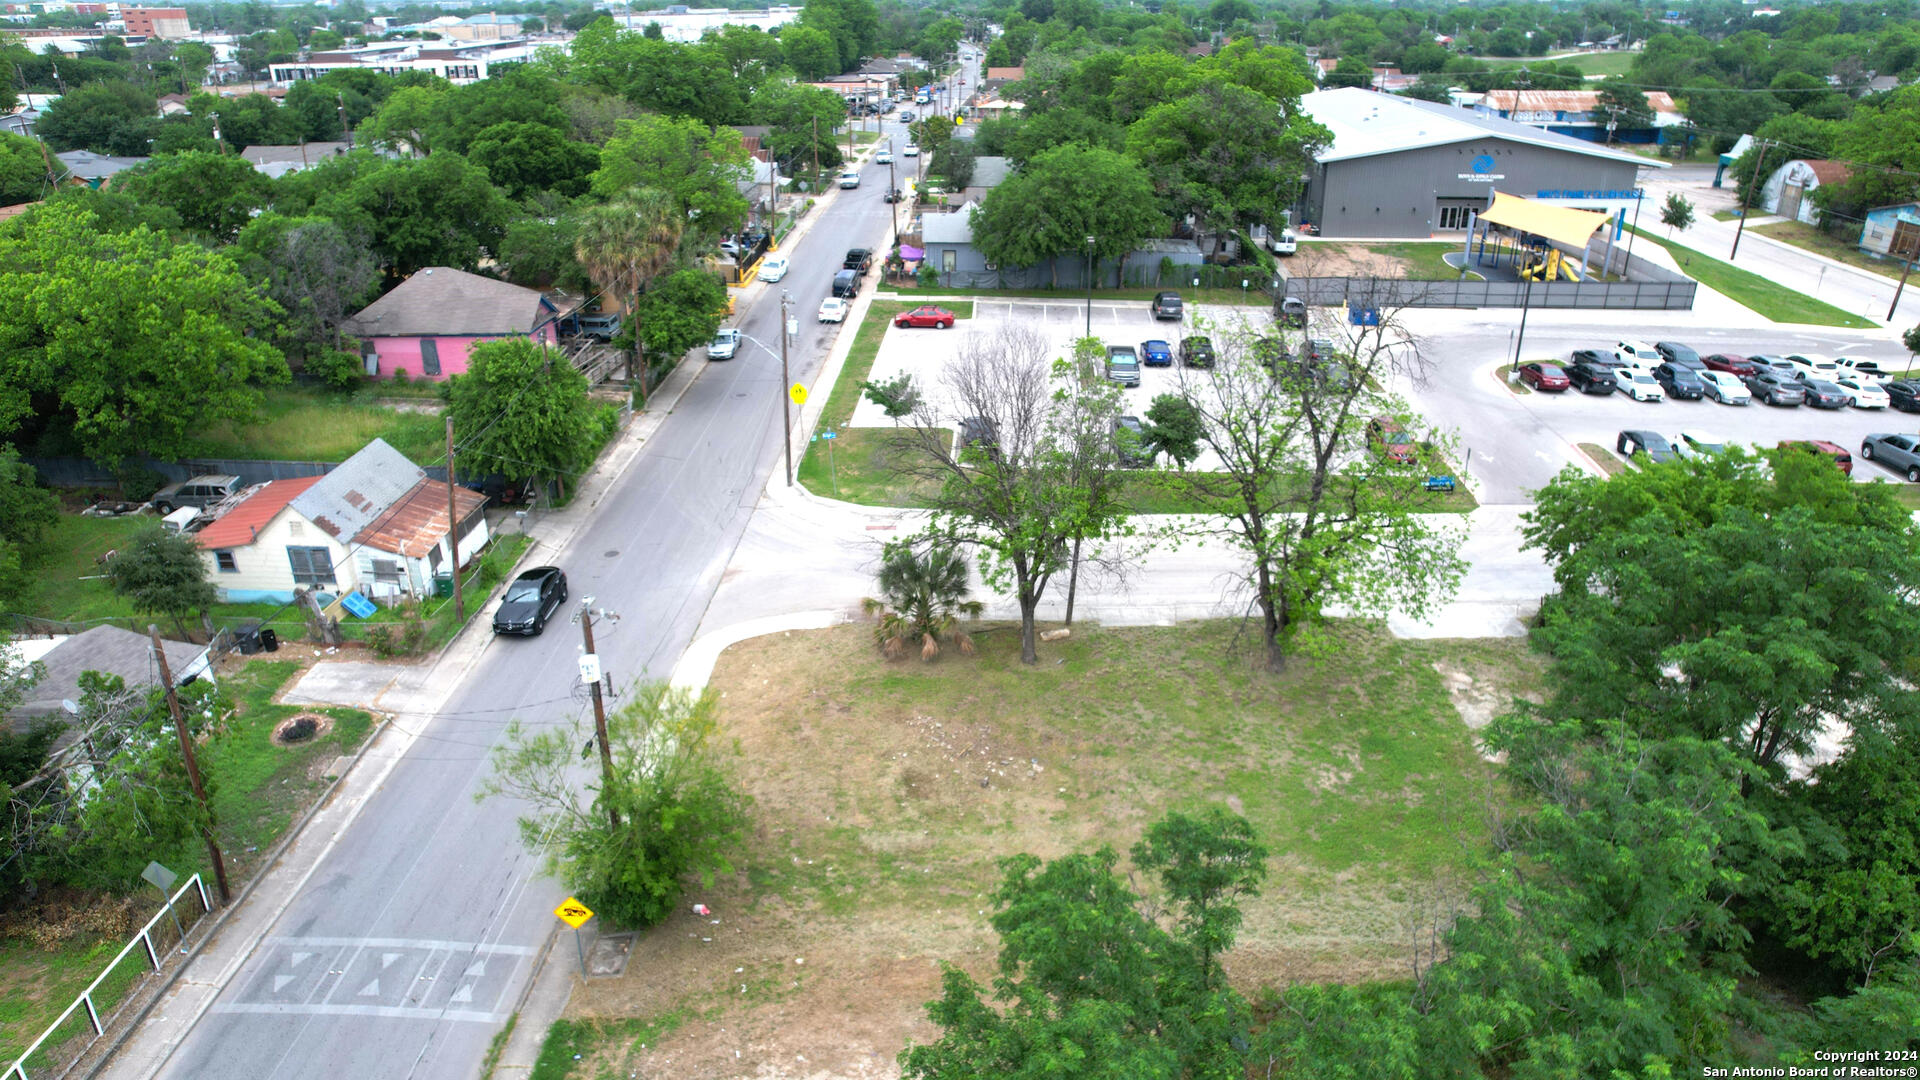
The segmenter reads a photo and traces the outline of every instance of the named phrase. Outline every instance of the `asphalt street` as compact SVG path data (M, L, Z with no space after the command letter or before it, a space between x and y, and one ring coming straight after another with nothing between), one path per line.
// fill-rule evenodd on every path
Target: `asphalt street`
M585 708L576 695L579 630L557 619L540 638L495 640L440 714L424 721L421 737L342 836L160 1073L183 1080L317 1080L344 1076L472 1080L492 1038L515 1007L563 894L558 883L540 874L539 856L521 843L515 821L523 806L475 798L509 717L547 724ZM556 562L569 574L572 607L585 597L621 618L598 626L597 648L616 685L647 675L665 677L693 635L781 452L780 408L787 382L811 382L840 327L816 323L814 315L848 246L885 247L892 215L881 197L886 166L867 166L863 186L822 201L810 230L789 250L794 267L780 285L750 289L737 322L752 342L734 361L707 366ZM780 363L780 296L790 295L798 327L784 380Z

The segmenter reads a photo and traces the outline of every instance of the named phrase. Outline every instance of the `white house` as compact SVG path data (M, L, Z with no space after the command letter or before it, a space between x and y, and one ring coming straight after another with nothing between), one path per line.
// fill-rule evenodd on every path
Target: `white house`
M450 564L447 496L444 482L436 481L381 439L376 439L325 476L275 480L263 485L195 536L223 601L290 601L297 586L332 595L355 590L377 598L432 595L435 576ZM460 552L464 563L488 541L484 495L456 486Z
M1850 175L1851 169L1842 163L1826 160L1795 159L1787 162L1771 173L1764 183L1759 202L1767 212L1811 225L1818 225L1821 212L1808 196L1822 184L1839 183Z

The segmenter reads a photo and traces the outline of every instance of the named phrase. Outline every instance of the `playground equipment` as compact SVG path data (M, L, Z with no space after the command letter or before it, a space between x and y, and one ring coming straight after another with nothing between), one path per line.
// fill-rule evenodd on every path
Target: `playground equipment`
M1558 248L1535 249L1518 270L1518 276L1523 280L1541 282L1551 281L1561 277L1569 281L1577 282L1584 279L1583 268L1580 260L1564 255Z

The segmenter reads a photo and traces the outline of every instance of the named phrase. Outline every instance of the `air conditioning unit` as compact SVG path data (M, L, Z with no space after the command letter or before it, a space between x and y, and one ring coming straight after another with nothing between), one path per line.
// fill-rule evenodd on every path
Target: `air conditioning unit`
M998 268L997 264L989 262L984 264L984 269L991 271L996 271Z

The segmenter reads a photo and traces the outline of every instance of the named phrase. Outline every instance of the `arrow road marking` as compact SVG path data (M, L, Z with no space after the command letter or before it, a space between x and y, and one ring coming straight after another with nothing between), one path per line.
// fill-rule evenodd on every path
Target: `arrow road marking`
M296 968L315 954L310 951L294 951L291 956L290 966Z
M272 993L279 993L287 983L293 981L294 976L288 975L276 975L274 978Z
M469 965L464 974L471 977L481 977L485 975L485 965L486 963L484 959L477 959Z
M383 970L399 959L404 954L396 952L388 952L382 954L381 966Z
M378 996L380 991L377 977L360 990L358 996Z
M472 988L472 984L464 984L450 999L450 1003L471 1003L473 999Z

